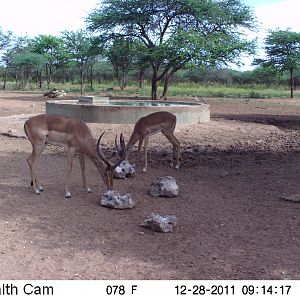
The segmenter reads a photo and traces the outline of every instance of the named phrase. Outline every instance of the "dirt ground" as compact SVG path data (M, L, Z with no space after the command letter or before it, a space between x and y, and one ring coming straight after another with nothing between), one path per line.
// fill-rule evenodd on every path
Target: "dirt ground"
M88 161L87 168L88 182L94 193L88 194L82 190L81 177L77 158L71 180L72 200L65 200L63 191L66 157L63 149L51 146L45 150L38 163L38 171L45 190L41 195L34 195L30 187L29 170L26 160L31 151L31 146L23 131L24 121L31 115L44 113L46 99L37 94L0 92L0 99L0 266L0 279L259 279L300 279L300 203L285 201L280 197L300 194L300 100L279 99L275 100L202 99L211 105L211 123L195 125L177 125L175 134L181 143L181 170L174 170L168 166L172 147L160 133L150 138L149 164L148 173L142 173L140 163L135 178L115 181L115 188L122 193L131 193L137 205L131 210L112 210L99 205L100 195L105 189L93 164ZM146 194L149 186L156 176L173 175L179 186L179 195L175 198L153 198ZM166 234L153 232L140 226L144 219L153 212L164 215L175 214L179 223L173 233ZM104 151L112 150L115 133L123 132L127 140L134 125L100 124L89 124L96 138L105 128Z

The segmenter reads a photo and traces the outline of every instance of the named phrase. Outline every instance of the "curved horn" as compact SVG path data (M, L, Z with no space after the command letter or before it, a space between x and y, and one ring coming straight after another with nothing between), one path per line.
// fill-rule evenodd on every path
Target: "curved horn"
M103 132L100 136L97 143L96 150L98 154L98 155L105 163L108 167L111 167L112 165L112 163L108 160L100 149L100 143L101 139L105 132Z
M117 143L117 135L116 133L115 140L115 146L117 150L118 154L119 153L121 149L119 147Z
M122 132L120 135L120 147L118 146L117 141L117 136L116 134L115 140L115 144L118 152L119 158L115 164L114 163L114 168L116 168L125 158L126 160L126 154L125 143L124 138Z

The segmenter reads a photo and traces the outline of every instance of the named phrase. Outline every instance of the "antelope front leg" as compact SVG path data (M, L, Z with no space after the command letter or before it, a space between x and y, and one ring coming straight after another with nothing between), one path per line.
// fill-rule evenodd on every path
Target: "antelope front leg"
M147 170L147 152L149 141L149 136L147 136L146 138L145 136L144 143L145 161L145 164L143 170L143 172L146 172Z
M167 138L169 140L173 147L173 161L171 161L170 166L173 167L175 162L175 168L178 169L179 169L180 161L179 159L180 143L174 135L173 132L170 132L166 130L163 130L162 132Z
M175 163L175 169L179 169L180 162L179 155L179 147L177 146L173 146L173 160ZM174 166L173 162L171 162L170 165L172 167Z
M135 166L135 168L138 164L139 160L139 156L141 148L143 143L143 139L140 139L139 141L137 153L136 157Z
M73 166L73 160L75 152L75 149L73 148L68 148L67 151L67 168L66 172L65 189L65 197L67 198L71 198L71 194L69 190L69 182L71 173Z
M82 175L83 184L83 188L89 193L91 193L91 189L88 187L87 182L85 168L85 156L83 154L79 154L79 159Z

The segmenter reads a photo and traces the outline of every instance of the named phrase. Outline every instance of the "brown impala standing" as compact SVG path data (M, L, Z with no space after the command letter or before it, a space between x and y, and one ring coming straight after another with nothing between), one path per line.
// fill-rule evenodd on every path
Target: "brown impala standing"
M139 119L136 123L133 131L126 146L126 151L128 155L136 142L139 141L137 155L136 160L136 164L137 164L141 147L144 140L145 161L145 165L142 172L146 172L147 168L147 150L149 142L149 137L152 135L160 132L166 136L166 137L173 146L173 161L170 165L176 167L174 168L179 169L179 156L180 144L176 137L174 136L174 132L176 124L176 116L170 112L162 111L153 113Z
M85 156L89 157L93 162L98 170L103 181L108 189L112 190L113 186L113 182L114 170L126 156L124 139L122 133L120 137L120 148L116 145L119 154L119 158L115 164L109 161L102 152L100 148L100 141L104 133L103 132L96 143L89 128L86 123L80 120L63 116L42 114L32 117L25 122L24 129L27 136L32 145L32 152L27 161L30 169L31 183L33 190L38 195L43 189L36 174L36 169L35 165L38 158L47 144L63 144L67 146L67 169L65 183L65 194L66 198L70 198L71 194L69 190L69 180L73 165L73 160L75 153L79 153L79 160L82 174L83 184L83 188L90 192L87 182L85 171ZM105 168L103 163L105 163Z

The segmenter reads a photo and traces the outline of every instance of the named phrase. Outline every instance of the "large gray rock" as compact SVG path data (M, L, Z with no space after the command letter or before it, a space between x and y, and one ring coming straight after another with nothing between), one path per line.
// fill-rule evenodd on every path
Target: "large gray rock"
M143 227L148 228L154 231L167 233L168 232L172 232L175 225L176 227L177 223L177 219L175 215L170 215L162 216L157 213L152 213L151 215L147 217L141 225Z
M149 192L150 196L157 197L161 197L159 196L166 197L176 197L178 194L179 188L174 178L170 176L167 176L163 177L157 177L155 181L151 184L149 188Z
M117 178L125 179L125 178L133 176L135 173L135 169L133 165L128 162L130 161L125 160L121 162L119 166L115 168L114 173L114 177Z
M117 209L129 209L134 207L135 205L135 203L131 196L131 194L126 194L123 196L121 196L118 192L109 190L102 194L101 197L100 204L107 207Z

